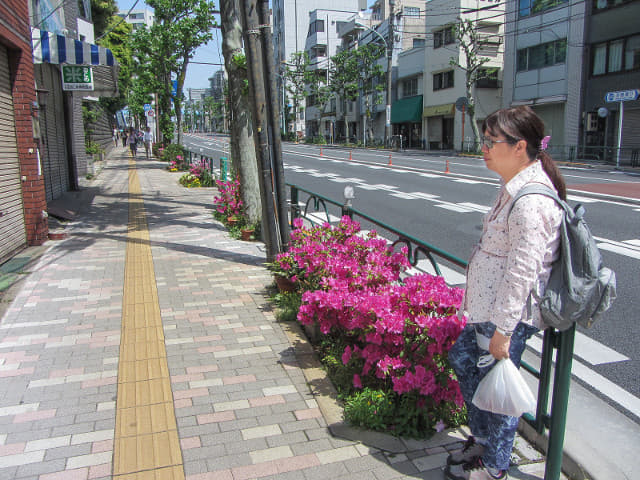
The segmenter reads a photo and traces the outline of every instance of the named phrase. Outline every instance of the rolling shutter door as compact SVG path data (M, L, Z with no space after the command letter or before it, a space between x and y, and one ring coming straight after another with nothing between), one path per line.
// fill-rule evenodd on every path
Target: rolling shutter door
M20 180L20 168L17 150L13 101L11 90L8 56L7 49L0 44L0 240L0 264L18 250L26 247L26 234L22 195Z

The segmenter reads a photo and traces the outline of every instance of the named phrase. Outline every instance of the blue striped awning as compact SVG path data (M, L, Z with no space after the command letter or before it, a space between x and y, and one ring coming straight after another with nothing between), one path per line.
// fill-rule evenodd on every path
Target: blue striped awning
M112 52L109 49L61 35L42 30L32 29L32 45L33 59L34 63L43 63L77 65L92 65L113 66L117 64Z

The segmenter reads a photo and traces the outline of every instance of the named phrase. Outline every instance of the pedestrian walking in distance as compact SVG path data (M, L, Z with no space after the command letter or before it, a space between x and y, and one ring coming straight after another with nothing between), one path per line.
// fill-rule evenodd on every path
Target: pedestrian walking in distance
M131 154L131 156L135 158L137 153L137 138L136 133L133 127L130 127L129 132L127 138L127 143L129 146Z
M501 187L492 208L484 217L482 235L469 260L465 296L461 308L467 317L467 324L449 353L449 360L456 373L467 409L471 435L461 451L454 452L448 457L445 477L452 480L479 480L506 479L519 418L479 410L471 401L480 381L500 359L508 358L519 368L526 341L537 331L546 327L541 318L536 298L543 293L551 271L552 262L559 257L561 209L553 199L540 194L525 195L511 209L514 197L523 186L532 183L543 184L556 190L560 198L566 199L566 186L561 174L546 150L550 137L545 137L543 122L528 105L498 110L487 117L483 123L482 151L486 167L501 176Z
M143 138L144 145L146 157L148 159L150 158L153 140L153 134L151 131L151 127L147 126L144 133Z

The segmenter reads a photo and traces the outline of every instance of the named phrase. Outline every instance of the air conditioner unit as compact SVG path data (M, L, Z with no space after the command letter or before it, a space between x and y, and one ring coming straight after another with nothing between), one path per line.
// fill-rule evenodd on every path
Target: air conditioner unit
M593 132L598 131L598 116L596 112L589 112L588 114L587 112L586 123L586 131L589 132Z

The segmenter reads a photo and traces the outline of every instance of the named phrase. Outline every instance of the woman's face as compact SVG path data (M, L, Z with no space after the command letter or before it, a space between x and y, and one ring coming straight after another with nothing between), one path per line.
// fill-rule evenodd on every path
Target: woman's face
M521 170L522 164L522 159L516 154L517 146L508 142L502 134L494 135L487 130L484 133L484 138L482 146L483 157L487 168L497 173L506 183Z

